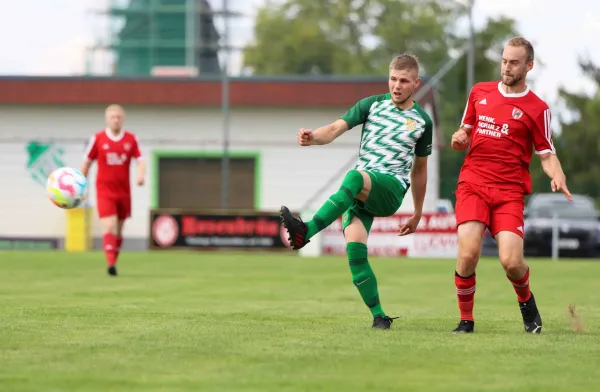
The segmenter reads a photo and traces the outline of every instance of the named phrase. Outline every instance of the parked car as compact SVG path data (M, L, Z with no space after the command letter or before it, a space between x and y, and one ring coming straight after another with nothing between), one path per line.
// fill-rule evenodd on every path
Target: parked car
M558 232L559 257L600 257L600 216L595 208L594 201L591 197L584 195L573 195L573 201L567 201L562 193L544 193L531 195L525 209L524 252L526 256L547 257L552 256L552 245L553 225L556 224ZM496 243L486 230L482 248L482 255L494 256L498 255Z
M585 195L573 195L573 201L567 201L562 193L536 194L530 198L525 210L525 254L533 256L552 256L552 235L553 225L557 224L559 256L564 257L595 257L597 253L600 229L600 223L593 199Z

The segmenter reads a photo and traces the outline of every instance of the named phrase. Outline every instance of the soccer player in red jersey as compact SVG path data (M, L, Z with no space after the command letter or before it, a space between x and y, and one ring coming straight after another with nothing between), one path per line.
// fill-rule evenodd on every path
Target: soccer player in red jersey
M533 151L539 156L544 171L551 179L551 190L563 192L569 201L571 196L566 185L566 178L553 146L551 126L551 113L547 104L529 89L526 83L526 75L534 66L534 50L531 43L521 37L510 39L503 51L501 69L501 81L485 82L474 85L470 93L460 128L452 137L452 147L457 150L463 150L470 146L460 173L456 194L456 215L459 244L455 280L461 320L454 333L469 333L474 331L473 307L476 284L476 270L485 229L489 229L498 246L500 261L516 293L526 332L541 333L542 321L533 295L530 290L529 280L530 272L523 255L524 219L524 196L531 193L532 189L529 167Z
M137 176L136 183L140 186L144 184L145 164L140 149L137 137L132 133L123 129L123 124L125 117L125 110L119 105L109 105L105 112L107 128L96 133L91 139L85 154L85 160L80 171L87 177L92 162L96 160L98 164L96 180L97 210L100 219L103 232L103 244L108 266L108 275L117 276L116 264L123 239L122 234L125 220L131 216L130 165L132 158L137 159Z

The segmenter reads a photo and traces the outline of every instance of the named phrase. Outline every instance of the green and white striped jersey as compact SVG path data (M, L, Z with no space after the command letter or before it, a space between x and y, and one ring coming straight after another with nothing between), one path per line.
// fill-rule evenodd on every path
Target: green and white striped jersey
M350 129L363 123L358 161L355 167L356 170L372 171L391 175L397 178L406 188L410 183L410 174L415 156L424 157L430 155L432 151L432 131L433 125L431 119L427 113L415 103L411 110L404 110L396 107L389 93L367 97L361 100L340 117L348 123Z

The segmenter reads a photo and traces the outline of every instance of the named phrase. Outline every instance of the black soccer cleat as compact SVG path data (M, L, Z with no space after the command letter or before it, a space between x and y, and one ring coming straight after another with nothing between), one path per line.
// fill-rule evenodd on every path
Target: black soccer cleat
M107 270L108 275L113 276L118 276L116 266L109 266Z
M394 319L398 319L400 317L396 317L392 318L388 316L379 316L379 315L375 317L373 321L372 328L379 329L390 329L391 325L392 324Z
M281 221L284 226L288 231L289 236L288 238L294 250L297 250L303 247L310 242L307 238L307 233L308 229L306 224L300 219L293 216L288 208L283 205L280 210L280 217Z
M452 332L455 334L462 334L473 333L474 331L474 321L468 320L461 320L458 325Z
M540 334L542 330L542 320L536 304L535 299L532 292L529 300L525 302L519 302L519 305L521 312L523 318L524 328L527 333L533 333Z

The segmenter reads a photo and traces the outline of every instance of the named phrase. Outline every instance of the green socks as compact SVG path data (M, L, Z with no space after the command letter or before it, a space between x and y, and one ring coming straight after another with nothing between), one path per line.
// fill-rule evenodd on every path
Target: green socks
M368 262L368 249L366 244L355 242L351 242L347 244L347 251L350 269L352 276L353 283L357 288L364 302L372 313L373 317L380 316L385 317L385 314L380 303L377 282L376 278Z
M330 225L343 214L346 210L352 206L355 198L363 189L364 181L361 173L355 170L351 170L344 179L339 190L334 194L330 196L328 200L324 203L313 217L311 221L307 222L307 239L311 238L319 232Z

